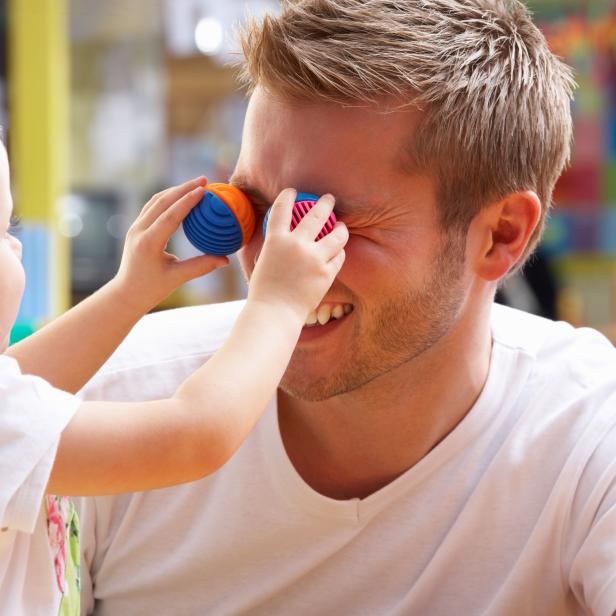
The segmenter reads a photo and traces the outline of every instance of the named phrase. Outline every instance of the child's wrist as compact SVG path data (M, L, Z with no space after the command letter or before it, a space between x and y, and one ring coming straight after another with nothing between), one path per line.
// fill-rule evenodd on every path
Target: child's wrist
M118 311L124 311L127 316L137 319L149 312L154 306L147 302L137 293L133 286L124 281L118 274L111 281L107 283L103 289L108 295L108 301L112 302Z
M308 312L304 313L302 309L287 302L281 301L273 301L269 299L264 299L248 295L245 309L256 314L260 314L265 318L269 320L274 320L278 323L282 324L286 324L295 329L301 329L305 323Z

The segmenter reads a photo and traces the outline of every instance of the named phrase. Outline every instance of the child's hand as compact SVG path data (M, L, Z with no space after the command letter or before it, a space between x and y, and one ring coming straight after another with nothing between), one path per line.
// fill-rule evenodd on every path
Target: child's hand
M118 272L112 283L129 304L145 312L154 307L182 284L192 279L206 274L229 263L227 257L204 255L182 261L165 251L168 241L177 230L182 221L203 196L204 192L203 185L208 181L203 176L155 194L148 202L128 231L120 267Z
M289 231L296 191L287 188L277 198L270 212L265 242L251 277L248 299L291 308L304 322L310 311L316 308L330 287L343 264L345 256L344 247L349 237L347 227L339 220L331 233L315 243L315 239L323 227L334 207L334 196L324 194L293 230Z

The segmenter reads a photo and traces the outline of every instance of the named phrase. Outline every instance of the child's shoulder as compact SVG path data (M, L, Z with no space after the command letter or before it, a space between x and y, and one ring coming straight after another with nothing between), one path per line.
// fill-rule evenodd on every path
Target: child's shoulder
M9 380L20 376L21 374L17 361L13 358L4 354L0 354L0 386L3 381Z
M14 358L1 353L0 358L0 394L2 398L2 413L0 413L0 422L12 422L22 424L25 433L34 429L29 422L37 425L48 421L55 424L54 411L60 418L71 416L80 402L72 395L56 388L40 377L22 373L18 363Z

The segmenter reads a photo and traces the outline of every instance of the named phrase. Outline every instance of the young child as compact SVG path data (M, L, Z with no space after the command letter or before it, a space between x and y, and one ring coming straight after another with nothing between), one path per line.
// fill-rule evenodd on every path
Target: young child
M183 219L203 196L203 177L157 194L147 203L129 231L119 272L107 286L37 333L6 351L9 332L15 318L24 284L20 244L9 232L12 207L6 151L0 146L0 352L0 485L0 614L78 614L78 575L77 522L67 497L51 497L44 494L89 495L146 490L198 479L224 465L253 427L281 379L308 313L318 305L343 263L348 232L342 222L323 240L314 240L333 208L333 197L324 195L292 233L289 229L295 192L287 188L275 201L269 220L267 237L253 275L247 300L229 337L217 354L183 383L171 399L136 403L82 402L67 392L75 392L91 377L144 313L184 282L227 263L226 257L202 256L182 262L165 252L166 244Z

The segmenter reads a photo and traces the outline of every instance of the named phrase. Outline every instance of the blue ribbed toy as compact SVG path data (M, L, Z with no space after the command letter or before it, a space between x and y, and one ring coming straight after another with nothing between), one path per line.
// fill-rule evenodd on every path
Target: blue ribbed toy
M238 189L228 184L218 183L208 185L201 201L193 208L188 216L183 220L183 228L186 236L193 246L202 252L212 255L231 255L249 242L254 232L255 218L253 207L247 197Z

